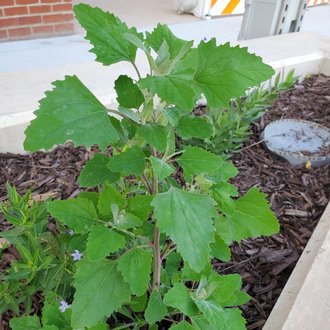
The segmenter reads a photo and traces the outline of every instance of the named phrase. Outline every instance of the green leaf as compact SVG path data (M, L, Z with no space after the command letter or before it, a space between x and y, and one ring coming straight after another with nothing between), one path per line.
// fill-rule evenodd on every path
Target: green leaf
M118 207L118 210L124 209L127 203L125 198L115 189L110 185L105 183L103 191L100 193L99 197L98 208L101 214L105 216L112 215L112 210L114 204Z
M166 127L162 126L154 125L147 124L149 125L144 125L139 127L137 134L143 138L147 144L149 144L157 149L158 151L163 152L166 150L167 144L167 132Z
M213 181L217 183L226 182L230 179L234 177L238 174L238 170L237 169L231 162L227 161L223 161L219 170L210 177Z
M219 306L217 302L213 300L196 300L195 302L198 307L203 313L205 317L192 317L193 322L197 325L200 330L215 330L213 329L222 330L240 330L245 329L245 325L246 321L241 314L242 312L237 308L225 309Z
M183 321L179 323L171 326L169 329L172 330L197 330L197 328L186 321Z
M83 191L77 195L77 198L90 199L88 200L92 201L92 202L96 209L97 208L99 197L99 193L95 192Z
M91 187L96 186L105 182L106 181L110 181L108 182L112 183L116 181L121 177L118 173L113 173L107 168L107 164L110 158L102 154L96 154L92 159L88 161L83 169L80 173L78 180L81 187Z
M75 6L74 7L74 12L80 24L87 32L86 39L88 39L94 47L91 51L96 55L96 60L106 65L110 65L122 61L135 62L137 47L123 38L122 35L126 33L130 33L141 39L143 34L138 34L135 28L129 29L126 24L122 22L119 18L110 13L105 12L98 8L94 8L85 4L80 4Z
M33 120L25 131L26 137L24 144L25 150L32 151L36 151L42 149L48 150L55 145L62 144L70 140L76 145L83 145L90 147L95 144L99 145L101 149L104 149L110 144L119 140L119 136L112 124L107 113L107 110L89 90L82 83L76 76L66 76L64 81L56 81L52 84L56 87L52 91L46 92L46 97L40 101L40 107L34 114L38 117Z
M176 283L168 292L164 297L164 303L167 305L179 310L186 315L189 316L195 315L198 311L198 310L192 299L186 286L182 283Z
M47 209L50 214L59 221L65 224L75 231L75 233L86 233L90 228L90 227L96 223L98 219L96 211L93 203L91 200L83 198L77 198L79 199L58 200L48 203Z
M124 211L121 212L125 214L119 214L114 220L117 229L118 228L120 230L125 230L131 228L139 227L143 224L141 220L136 216L133 214L127 213Z
M145 319L149 324L153 324L157 322L162 320L167 313L167 309L162 300L161 296L159 292L155 290L153 290L150 296L150 298L147 307L145 311Z
M150 33L146 31L146 44L153 48L157 52L159 51L164 41L166 41L171 59L178 57L180 58L184 56L190 49L193 45L193 41L188 41L177 38L172 32L166 25L158 24L156 28Z
M117 100L120 106L126 108L133 108L138 109L144 101L144 97L138 86L133 82L133 79L125 75L121 75L115 82L115 88L117 95Z
M162 180L171 175L175 170L176 169L172 166L168 164L161 159L151 156L149 157L153 171L155 176L159 178L158 179Z
M248 53L247 48L241 48L238 46L232 47L227 43L217 47L215 38L206 43L202 41L197 48L198 56L198 62L197 69L194 76L194 81L201 89L207 100L208 106L211 108L227 106L231 98L245 95L245 91L253 86L257 86L262 82L268 79L274 74L274 70L269 66L263 63L261 57Z
M242 280L239 274L221 275L217 273L213 272L213 274L209 278L209 285L212 289L211 298L217 301L222 307L233 306L237 306L243 303L243 304L250 300L250 297L246 293L241 291Z
M213 133L213 128L211 124L206 118L187 115L182 117L178 120L178 124L176 128L177 134L182 138L190 138L194 137L197 138L206 139L211 137Z
M145 88L150 90L161 98L161 100L166 102L170 104L176 105L184 111L189 112L193 109L197 100L199 93L195 86L192 82L194 71L191 67L191 65L186 64L187 61L184 62L180 61L174 69L169 74L162 76L149 76L149 75L145 78L139 80L138 84L141 88Z
M124 152L121 153L115 156L111 157L108 163L108 167L111 171L115 172L119 172L125 175L129 175L133 174L137 176L142 175L146 164L146 159L145 155L141 149L137 146L133 146L133 147Z
M222 158L219 156L200 148L189 146L185 148L183 155L178 158L177 161L184 171L185 176L189 177L193 175L205 173L210 174L216 173L221 167L222 163Z
M125 247L126 242L125 237L111 229L100 225L96 225L91 228L88 238L86 252L89 260L94 261L102 260L103 258L107 256L111 253L115 252Z
M87 329L90 330L108 330L109 328L108 324L106 323L102 323L104 322L100 323L99 323Z
M150 279L152 256L151 252L138 247L135 247L130 250L124 254L119 258L118 265L118 270L121 271L122 275L124 279L130 286L132 291L135 295L140 296L144 294L147 290Z
M91 327L95 325L106 317L108 317L123 304L129 302L131 294L128 286L124 281L121 274L118 272L115 261L106 260L98 262L92 262L85 260L77 263L77 270L75 274L75 278L74 285L76 289L72 306L72 327L77 328Z
M197 272L190 267L188 263L184 263L184 267L182 269L182 276L185 280L192 281L196 281L196 282L200 281L203 276L210 276L212 272L212 264L209 262L208 262L201 271Z
M148 216L153 209L153 208L150 204L153 198L152 196L148 195L136 195L127 199L127 211L132 214L133 214L143 221L147 220Z
M157 194L151 204L155 207L154 215L160 231L166 233L174 242L177 246L178 251L186 262L197 272L203 269L209 258L209 253L210 249L209 245L213 240L213 235L214 228L212 218L218 216L214 207L215 203L210 197L193 193L183 191L179 189L171 187L169 192Z
M266 195L260 192L258 188L252 188L243 196L236 201L236 210L229 216L219 218L216 222L217 231L223 240L227 243L234 241L240 242L243 239L265 235L269 236L278 232L279 230L279 224L266 199L265 200Z
M58 295L54 292L50 292L46 297L42 311L42 323L45 327L46 324L53 325L62 330L67 329L71 329L71 308L67 309L65 312L61 312L59 308L60 304L59 303L60 300Z
M26 329L33 330L40 330L41 328L40 322L38 316L36 315L32 315L34 316L30 316L16 317L11 319L9 325L10 323L10 328L13 330L28 330Z
M230 262L231 255L231 251L227 244L222 240L220 236L216 234L215 237L215 242L211 243L211 251L212 257L214 257L222 261L228 262L229 260Z

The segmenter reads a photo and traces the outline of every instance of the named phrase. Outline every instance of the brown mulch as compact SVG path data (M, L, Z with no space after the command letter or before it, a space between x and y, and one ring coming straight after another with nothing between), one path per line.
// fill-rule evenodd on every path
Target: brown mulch
M330 78L321 75L307 79L301 84L297 84L292 90L281 93L278 99L268 112L253 128L254 133L239 153L231 158L241 173L232 182L243 193L253 186L257 186L268 195L273 208L281 224L281 232L269 238L260 238L243 241L240 245L232 246L232 261L227 263L214 263L215 268L222 274L237 272L241 274L244 282L244 289L254 298L242 308L248 321L248 329L261 329L283 288L300 255L308 241L330 197L330 164L317 168L293 167L281 160L273 158L263 147L260 135L263 129L270 121L282 118L290 118L310 120L330 128ZM86 160L90 158L97 150L89 151L82 147L75 148L67 144L47 153L39 152L29 155L0 154L0 202L6 199L5 182L13 183L21 194L31 188L36 199L51 197L63 199L76 196L80 191L76 179ZM0 231L8 227L0 214Z

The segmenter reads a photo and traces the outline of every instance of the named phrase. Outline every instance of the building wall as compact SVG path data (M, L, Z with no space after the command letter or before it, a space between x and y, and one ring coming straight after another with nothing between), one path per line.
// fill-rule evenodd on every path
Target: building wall
M72 0L0 0L0 41L34 38L47 36L64 35L73 33L74 29L72 6Z

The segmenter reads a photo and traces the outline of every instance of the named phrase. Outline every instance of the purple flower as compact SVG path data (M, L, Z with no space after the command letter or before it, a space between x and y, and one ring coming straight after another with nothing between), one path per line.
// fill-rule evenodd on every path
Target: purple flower
M59 310L63 313L69 308L72 306L65 301L63 299L61 302L60 300L60 305Z
M78 250L74 250L73 254L72 252L71 255L74 261L79 261L81 259L82 255L82 253Z

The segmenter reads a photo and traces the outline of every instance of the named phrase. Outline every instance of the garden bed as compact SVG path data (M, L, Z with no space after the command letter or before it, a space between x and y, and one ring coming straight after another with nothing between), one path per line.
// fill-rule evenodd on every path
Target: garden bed
M330 165L317 168L293 167L278 159L274 159L263 147L260 135L263 129L270 121L282 118L292 118L308 120L330 127L330 78L320 75L305 80L303 84L296 85L292 90L283 92L270 110L253 128L253 134L241 151L231 158L241 173L232 181L242 193L252 186L257 186L268 195L273 208L281 224L281 233L271 237L248 240L232 247L232 261L227 263L214 261L214 267L222 274L238 272L244 279L244 289L253 297L250 302L242 307L248 322L248 329L261 329L275 303L329 200L330 180ZM77 148L67 145L59 147L48 153L39 152L29 155L0 154L0 202L6 199L5 182L9 182L15 185L21 194L31 188L35 199L42 200L50 197L63 199L76 196L80 190L77 184L77 177L85 162L98 149L87 150L81 147ZM6 250L0 262L0 271L7 267L10 261L16 258L14 250ZM6 330L8 315L3 315L2 325ZM0 216L0 230L4 230L7 225Z

